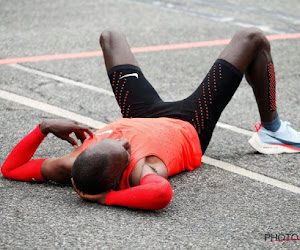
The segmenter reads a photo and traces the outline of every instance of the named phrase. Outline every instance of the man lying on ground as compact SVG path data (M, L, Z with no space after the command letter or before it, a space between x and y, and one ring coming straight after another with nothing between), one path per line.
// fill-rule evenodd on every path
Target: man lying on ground
M257 131L249 141L250 145L258 151L265 154L292 153L300 152L300 134L291 128L290 123L280 121L276 105L275 74L268 40L260 30L255 28L248 28L237 33L215 62L199 87L188 97L180 101L172 102L164 102L144 76L133 55L124 36L120 32L106 31L101 34L100 41L111 85L123 117L92 134L88 128L67 120L45 120L16 146L3 164L1 170L4 177L24 181L42 181L51 180L62 183L71 181L76 192L84 199L108 205L116 205L142 209L162 209L168 205L172 197L172 189L167 179L170 176L186 170L193 170L201 165L201 158L209 143L219 117L238 87L244 75L252 88L257 102L262 124L256 124ZM52 133L58 137L67 140L76 147L74 151L60 158L54 158L31 160L34 153L48 133ZM76 141L69 136L73 131L82 142L82 146L78 147ZM91 136L86 138L85 132Z

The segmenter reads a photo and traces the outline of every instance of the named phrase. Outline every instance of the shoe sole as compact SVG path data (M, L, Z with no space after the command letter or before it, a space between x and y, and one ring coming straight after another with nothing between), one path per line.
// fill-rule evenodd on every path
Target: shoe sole
M263 154L272 154L291 153L300 153L300 149L295 148L289 145L279 144L267 144L261 141L259 137L258 138L258 133L255 133L248 142L254 149Z

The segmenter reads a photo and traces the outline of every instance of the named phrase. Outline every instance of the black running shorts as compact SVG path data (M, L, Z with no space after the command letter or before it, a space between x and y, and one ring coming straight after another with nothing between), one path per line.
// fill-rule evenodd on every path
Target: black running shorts
M243 76L241 72L225 60L218 59L213 65L203 81L197 89L187 98L180 101L170 102L164 102L160 97L156 91L144 76L140 68L133 65L119 65L112 68L108 73L112 88L124 118L151 118L166 117L184 120L192 124L195 128L199 136L203 154L209 143L216 124L222 112L232 97L239 85Z

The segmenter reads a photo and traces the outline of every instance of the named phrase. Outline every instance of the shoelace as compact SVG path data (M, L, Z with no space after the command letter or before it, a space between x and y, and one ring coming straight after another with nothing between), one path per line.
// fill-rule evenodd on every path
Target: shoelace
M295 133L299 136L300 136L300 132L298 132L294 129L291 127L291 123L287 121L285 121L285 123L286 127L290 134L291 133Z
M291 131L292 127L291 129L291 123L287 121L284 122L285 124L286 129L290 132L293 132Z

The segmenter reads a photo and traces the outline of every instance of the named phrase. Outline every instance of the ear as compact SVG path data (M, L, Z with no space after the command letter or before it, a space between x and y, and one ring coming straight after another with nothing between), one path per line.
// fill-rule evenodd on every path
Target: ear
M74 190L75 190L77 194L81 196L81 194L83 194L76 186L74 181L72 177L71 179L72 185Z
M109 192L102 192L102 193L94 195L85 194L81 193L80 195L82 199L92 202L96 202L101 204L104 205L105 205L105 200L108 193Z
M86 194L82 192L77 188L73 179L72 177L71 179L72 185L77 194L83 199L92 202L97 202L104 205L105 203L105 199L108 192L104 192L99 194L93 195Z

